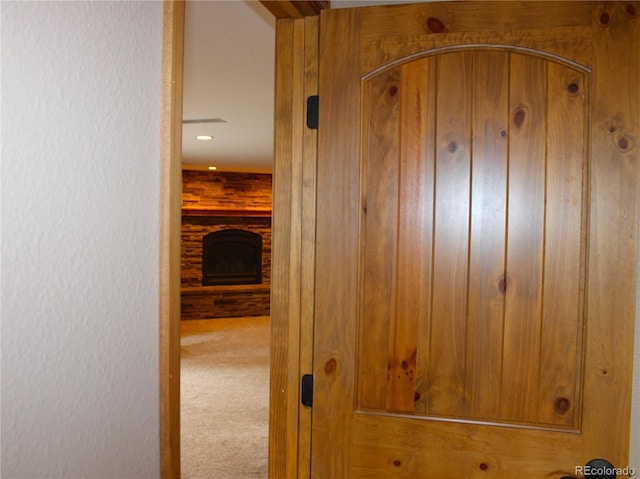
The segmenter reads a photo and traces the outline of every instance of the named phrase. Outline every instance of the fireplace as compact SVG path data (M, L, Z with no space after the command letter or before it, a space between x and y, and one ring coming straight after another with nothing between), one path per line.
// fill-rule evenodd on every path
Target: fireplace
M236 229L225 229L204 235L202 242L202 286L262 284L262 238L259 234L244 230Z

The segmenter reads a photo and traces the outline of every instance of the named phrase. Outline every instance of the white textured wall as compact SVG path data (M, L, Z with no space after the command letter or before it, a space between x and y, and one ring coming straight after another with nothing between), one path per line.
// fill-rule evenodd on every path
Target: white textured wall
M159 478L158 339L159 132L162 18L162 2L1 2L2 79L1 242L2 369L1 373L2 437L1 475L3 479L74 478Z

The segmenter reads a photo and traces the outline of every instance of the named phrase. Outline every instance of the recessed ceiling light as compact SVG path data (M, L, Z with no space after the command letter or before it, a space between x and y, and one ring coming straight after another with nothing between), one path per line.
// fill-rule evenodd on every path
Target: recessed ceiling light
M217 168L216 166L209 166L208 169L213 171L214 170L218 169Z
M204 141L211 140L213 137L209 135L199 135L195 137L197 138L195 139Z
M226 123L226 121L220 118L204 118L200 119L183 119L183 124L196 124L215 123Z

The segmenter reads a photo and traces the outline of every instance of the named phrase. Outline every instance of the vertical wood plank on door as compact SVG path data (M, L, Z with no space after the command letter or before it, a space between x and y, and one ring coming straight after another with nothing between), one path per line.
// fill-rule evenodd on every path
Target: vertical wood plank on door
M593 22L594 48L591 135L592 146L591 155L590 193L591 197L587 305L586 353L584 381L584 393L594 414L585 415L582 429L584 434L600 437L600 441L587 443L583 457L604 457L616 464L628 464L629 430L627 421L612 421L610 411L613 406L620 418L629 418L631 402L632 361L625 359L631 357L634 346L635 301L638 236L637 224L640 189L640 108L637 101L640 96L640 2L600 2L593 5Z
M353 9L344 11L323 10L320 23L321 50L325 48L341 52L339 60L325 54L320 55L319 98L331 98L320 109L318 140L316 256L314 358L314 394L312 448L312 474L315 479L346 478L351 475L351 455L344 452L350 449L352 437L353 410L356 394L356 337L357 298L361 203L360 184L360 159L360 141L352 141L360 136L361 81L353 82L352 78L360 78L359 67L360 52L357 39L358 10Z
M429 401L429 375L430 359L429 355L431 323L431 308L433 280L433 243L434 221L435 163L437 86L437 60L433 57L422 59L423 65L416 65L417 70L422 70L424 85L421 101L416 103L416 109L423 109L420 119L420 129L416 129L414 133L420 135L418 141L424 141L424 146L419 152L416 144L416 157L421 156L423 163L420 167L418 177L421 185L419 201L421 205L422 224L420 260L421 264L419 313L420 319L416 340L417 353L416 358L416 383L414 395L414 412L427 413ZM406 163L404 170L406 175L408 166Z
M359 403L362 408L385 409L387 404L387 375L391 367L388 363L393 341L390 337L394 332L391 326L395 290L397 237L398 199L398 146L399 124L399 70L395 69L376 76L365 84L363 110L366 118L376 119L365 126L362 151L363 173L363 219L362 300L359 316L360 342L359 365Z
M415 411L418 341L424 311L425 297L429 297L429 291L423 286L424 268L431 253L429 244L431 231L425 227L425 195L432 192L424 182L427 150L426 138L428 125L427 104L429 97L428 89L432 59L426 59L404 65L401 70L400 99L400 143L398 199L397 280L395 284L395 308L392 320L393 335L392 354L390 363L389 392L387 398L387 409L408 412Z
M498 417L502 367L502 340L504 309L506 212L507 206L507 147L509 84L509 54L505 52L475 52L474 57L474 83L472 128L473 146L472 154L471 219L470 231L471 241L469 264L467 353L466 358L466 395L469 401L468 416L489 419Z
M504 364L502 382L501 412L504 419L536 422L538 410L537 400L539 365L544 224L545 166L545 130L546 62L535 57L511 54L511 76L510 107L511 114L508 205L507 264L504 343Z
M441 55L438 59L437 110L435 218L431 331L430 338L429 413L441 415L456 415L465 409L464 379L467 301L466 297L470 188L470 122L472 53L466 52Z
M539 419L543 424L576 425L576 415L579 410L582 337L585 237L586 216L583 212L585 197L586 134L585 101L588 93L584 75L580 72L549 61L548 65L547 130L546 213L544 264L543 314L542 318L539 397Z

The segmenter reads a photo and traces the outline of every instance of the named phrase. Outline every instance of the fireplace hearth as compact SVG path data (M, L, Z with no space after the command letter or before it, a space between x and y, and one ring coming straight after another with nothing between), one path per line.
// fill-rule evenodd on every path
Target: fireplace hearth
M262 284L262 238L259 234L244 230L236 229L225 229L204 235L202 242L202 286L258 284Z

